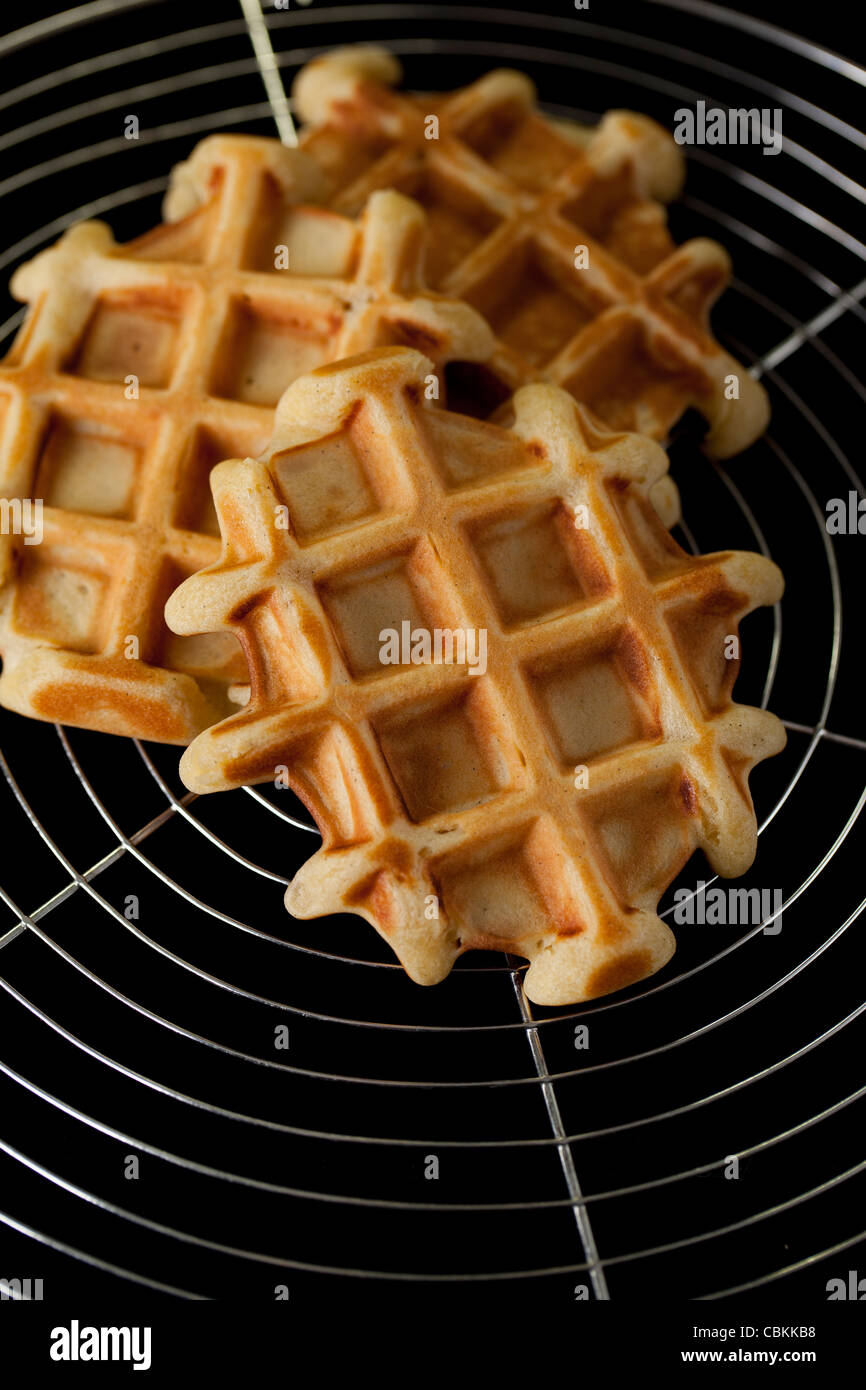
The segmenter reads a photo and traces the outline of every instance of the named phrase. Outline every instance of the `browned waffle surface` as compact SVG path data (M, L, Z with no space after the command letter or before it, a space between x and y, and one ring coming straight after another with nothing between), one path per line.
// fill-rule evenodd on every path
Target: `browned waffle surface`
M299 918L350 910L371 921L419 983L440 981L463 950L495 947L531 959L526 992L540 1004L565 1004L615 990L660 968L674 951L673 936L656 914L659 897L693 851L702 847L717 873L743 873L756 853L756 827L747 781L753 764L784 746L784 729L772 714L732 703L737 623L754 607L780 598L782 577L770 560L740 552L690 558L669 537L648 499L667 466L664 450L646 438L600 431L564 390L540 383L518 391L510 429L451 413L426 400L424 385L432 364L413 350L390 348L320 369L292 385L279 404L273 440L259 460L229 461L216 467L211 479L223 541L222 560L180 586L167 604L166 619L178 634L231 633L244 645L252 677L248 707L199 736L181 759L182 776L192 791L205 792L283 777L314 813L324 844L294 878L285 902Z
M398 187L425 206L432 230L428 273L434 286L476 305L497 334L497 350L489 366L510 389L539 378L560 384L614 429L636 430L661 440L689 406L701 411L710 425L705 447L720 458L740 452L764 431L770 411L764 389L712 338L708 310L728 281L731 263L722 246L697 238L677 248L668 233L664 204L678 194L684 177L683 155L671 136L654 122L632 112L610 111L595 129L546 118L536 110L534 85L518 71L497 70L453 94L405 95L393 90L402 75L396 58L381 49L338 49L303 68L294 85L295 108L307 124L300 142L329 178L330 206L353 215L375 188Z
M214 135L174 171L165 204L166 223L132 243L119 246L104 223L81 223L15 275L12 291L31 306L27 320L0 371L0 496L42 502L44 535L37 545L15 535L0 535L0 702L24 714L179 744L229 711L228 691L247 674L235 637L178 638L163 625L163 603L178 582L218 557L220 544L208 481L211 465L230 454L258 454L271 434L274 405L289 382L318 364L380 344L413 342L433 358L438 372L449 359L482 360L492 349L491 331L473 309L425 289L421 268L425 218L419 206L397 192L379 191L355 220L322 208L324 177L311 159L272 140Z

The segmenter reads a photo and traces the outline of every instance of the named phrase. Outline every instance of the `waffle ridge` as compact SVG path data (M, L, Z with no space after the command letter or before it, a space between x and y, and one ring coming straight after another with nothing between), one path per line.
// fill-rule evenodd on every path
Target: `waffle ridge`
M612 428L638 431L661 441L688 407L696 407L710 424L704 447L714 456L727 457L742 451L764 431L770 412L765 390L714 340L708 312L730 277L730 259L720 244L701 237L676 248L668 231L664 204L679 194L684 176L683 154L669 133L647 117L626 111L609 111L596 129L545 117L535 107L535 89L526 75L507 69L490 72L471 85L450 94L404 94L394 89L402 77L399 62L384 49L353 47L333 51L302 68L293 87L295 109L305 122L300 146L317 160L329 180L329 206L351 215L378 186L398 187L423 203L431 222L430 282L472 304L487 316L498 337L488 368L511 390L537 379L561 385ZM670 479L664 479L656 503L670 525L678 501ZM575 268L578 247L588 252L588 266ZM730 378L737 377L739 397L729 400Z
M753 765L784 746L784 729L772 713L735 704L730 694L739 664L723 651L745 613L781 597L782 575L765 557L737 552L688 557L662 527L648 496L668 465L663 449L644 437L606 431L559 387L538 383L517 391L511 424L482 422L447 411L425 398L431 363L415 350L389 347L320 369L290 386L276 410L274 438L259 460L229 460L210 477L223 539L222 559L182 584L167 603L166 620L177 633L234 632L244 647L252 681L248 706L200 735L181 758L182 779L197 793L286 777L322 829L323 846L295 875L285 901L296 918L355 912L376 927L416 982L436 983L467 949L503 949L530 960L525 990L536 1003L561 1006L607 993L657 971L671 956L675 939L656 913L660 895L697 848L723 877L744 873L756 853L756 824L747 779ZM381 665L383 636L408 631L486 633L487 668L473 675L469 656Z
M231 709L229 691L246 676L242 654L231 637L180 642L163 626L163 603L175 584L220 555L207 476L212 464L232 453L257 453L270 437L275 402L292 379L320 363L389 342L413 342L435 359L437 371L452 357L483 358L492 348L489 328L469 307L427 289L421 272L425 218L419 206L396 192L379 191L355 220L322 208L324 181L313 160L270 139L220 134L205 139L173 173L164 204L165 224L122 246L102 222L81 223L16 273L12 292L32 306L14 346L0 368L0 493L8 499L39 498L43 505L43 543L28 547L19 536L0 535L0 704L36 717L181 745Z

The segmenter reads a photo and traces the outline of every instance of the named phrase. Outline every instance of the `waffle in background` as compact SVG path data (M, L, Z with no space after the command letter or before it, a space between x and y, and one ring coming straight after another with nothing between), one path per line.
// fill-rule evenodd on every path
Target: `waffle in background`
M118 246L105 223L82 223L15 274L12 293L30 304L30 313L0 372L0 496L44 501L44 541L30 547L20 537L0 536L0 704L31 716L181 745L230 709L229 692L247 677L243 654L231 635L176 638L163 624L164 601L179 581L219 557L219 544L208 479L212 464L230 455L259 453L272 432L274 406L289 382L320 363L384 343L413 342L433 358L438 373L449 359L485 358L493 348L490 330L473 310L425 290L421 272L425 219L418 206L396 192L379 191L356 221L318 207L325 181L313 160L272 140L214 135L174 171L165 203L166 223L136 241Z
M595 129L543 117L536 109L534 85L517 71L498 70L451 94L406 95L393 90L402 75L398 60L382 49L357 47L336 50L302 68L293 87L295 110L305 123L300 142L328 176L330 207L352 216L376 188L394 187L422 203L431 222L429 283L472 304L485 315L498 337L497 351L483 373L469 373L476 394L487 388L491 407L521 384L540 379L560 384L612 428L639 431L661 441L687 408L696 407L710 424L704 447L716 457L732 456L750 445L766 428L770 410L764 389L715 341L709 328L709 310L730 277L730 257L716 241L695 238L677 249L668 232L664 205L680 193L685 171L682 153L670 134L646 116L611 110ZM668 478L662 484L660 512L669 521L677 499ZM739 400L726 399L726 378L738 378ZM576 248L588 251L587 267L576 269Z
M785 733L775 716L731 701L738 662L725 658L725 642L745 614L781 595L780 571L762 556L731 552L694 558L683 553L659 521L648 494L668 466L662 448L644 437L601 432L566 392L540 383L516 393L512 429L444 411L423 398L430 362L411 350L392 347L323 368L294 383L279 403L273 440L259 461L228 460L213 471L212 484L224 545L222 561L185 582L167 603L166 620L180 634L220 631L240 638L250 662L251 695L247 708L201 734L181 758L181 773L190 790L206 792L274 779L281 768L322 829L323 847L297 872L285 899L297 918L352 911L371 921L418 983L439 982L466 949L499 949L530 958L526 993L539 1004L568 1004L622 987L662 967L675 943L656 911L662 892L698 847L724 877L743 873L755 856L756 826L747 779L753 764L784 746ZM485 632L486 670L470 661L381 664L382 634ZM279 507L288 508L291 531L273 522ZM331 498L350 499L338 513Z

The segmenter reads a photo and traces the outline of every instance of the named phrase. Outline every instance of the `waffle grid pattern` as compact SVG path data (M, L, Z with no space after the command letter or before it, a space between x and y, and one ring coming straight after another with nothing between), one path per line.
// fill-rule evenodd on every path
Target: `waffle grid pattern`
M645 438L598 433L564 392L541 384L518 392L512 432L437 409L423 398L429 361L406 349L390 349L326 368L294 384L278 407L275 437L262 460L220 464L211 478L225 546L222 562L181 585L168 604L167 619L177 632L230 631L240 637L253 675L249 707L196 739L181 761L183 780L197 793L273 779L281 767L322 828L323 847L294 878L286 902L295 917L354 910L380 929L414 979L431 984L444 976L463 949L507 949L532 959L525 990L535 1002L559 1004L606 993L656 970L670 956L674 942L654 911L663 890L698 846L723 876L742 874L753 858L757 837L746 777L755 762L782 747L785 734L773 714L731 704L737 661L724 658L724 638L753 607L779 598L782 578L769 560L741 553L687 558L656 518L647 493L667 466L665 452ZM466 664L382 666L377 649L384 631L483 630L488 644L488 673L474 676ZM358 469L376 500L359 516L356 502ZM300 535L275 521L282 510L305 519ZM576 765L588 771L589 791L575 788ZM335 512L333 497L347 498L348 512Z
M395 193L379 192L357 224L313 204L323 182L313 162L273 140L218 135L207 139L174 174L166 202L167 224L126 246L117 246L104 223L82 223L16 275L13 288L34 307L0 373L0 407L4 407L2 492L8 497L38 496L44 503L44 541L30 548L13 536L0 537L6 592L0 600L1 701L24 714L180 744L230 710L229 691L246 677L241 652L230 638L177 639L163 626L162 607L176 583L217 557L216 525L208 484L209 469L222 457L261 450L271 431L274 405L288 382L315 365L380 343L416 341L441 364L453 355L472 360L490 351L490 332L473 310L425 291L420 270L425 218L415 204ZM276 267L276 248L281 248L288 266Z
M823 501L853 486L863 382L849 370L863 337L854 288L862 278L856 131L840 144L824 112L847 117L851 82L818 49L725 8L693 14L679 6L646 7L633 30L617 29L617 7L585 15L557 3L478 25L472 7L395 6L400 45L417 91L504 60L532 66L547 99L575 112L604 111L612 80L636 109L660 109L658 52L677 86L711 86L721 105L764 105L769 75L778 101L809 96L796 130L815 177L807 186L797 159L755 160L762 182L750 200L730 159L692 160L689 181L702 227L728 227L735 211L738 283L726 297L730 350L744 360L769 356L763 378L774 398L774 427L744 468L708 469L685 505L696 547L766 544L790 578L777 650L747 625L747 667L768 671L763 696L789 723L789 750L766 767L756 790L763 829L755 881L786 886L784 932L688 933L670 970L627 995L555 1013L528 1008L514 958L467 959L436 992L409 988L372 938L343 922L285 925L286 943L263 942L262 925L278 926L271 873L309 852L312 836L286 825L285 793L258 789L186 803L175 783L176 750L61 731L4 713L6 821L13 836L2 887L34 919L2 950L4 991L5 1273L41 1274L54 1299L89 1292L222 1299L228 1287L270 1301L277 1258L294 1300L330 1307L343 1299L417 1312L419 1306L501 1305L503 1294L569 1304L576 1281L614 1302L728 1298L825 1300L827 1280L864 1266L860 1129L862 1030L857 816L862 815L863 743L858 700L856 541L826 537ZM86 26L69 10L6 55L12 147L4 171L19 183L7 200L10 262L55 234L46 217L98 199L112 217L131 216L189 135L249 119L270 135L275 125L238 6L215 4L188 15L180 6L141 5L132 35L120 3L106 3ZM284 81L306 52L395 32L381 5L264 7ZM148 164L106 155L78 102L127 111L125 90L140 83L162 128ZM159 945L110 928L116 855L125 885L148 896L167 874ZM285 1066L262 1065L261 1032L242 988L276 999L265 1019L294 1025ZM118 1143L153 1154L153 1181L118 1187L110 1180ZM732 1125L748 1180L720 1182L717 1162ZM412 1156L446 1153L449 1185L415 1181ZM64 854L86 873L89 887L58 891ZM838 631L840 663L819 643L804 661L798 632L824 639ZM27 129L33 111L25 59L42 74L37 126ZM590 1025L592 1052L574 1051L574 1023ZM137 1039L140 1075L119 1075ZM226 936L222 971L204 950ZM688 469L692 440L682 438L674 456ZM87 817L94 804L115 853ZM35 877L26 886L15 873L25 859ZM225 923L235 884L238 923ZM51 167L39 166L49 129ZM111 993L133 978L120 1005ZM274 1116L287 1132L274 1145Z
M295 108L307 123L300 145L318 161L331 182L330 206L353 215L376 187L397 187L423 204L432 224L431 284L478 307L499 337L491 368L510 390L539 378L561 385L614 429L638 431L661 441L688 407L697 407L711 426L704 446L719 458L740 452L762 433L770 416L766 393L711 336L708 312L730 277L730 258L719 243L699 237L676 249L668 231L664 205L679 193L685 172L681 152L670 135L648 117L611 110L595 130L538 115L533 85L522 73L496 70L455 94L406 96L392 90L402 74L396 58L380 49L347 48L313 61L294 83ZM736 376L740 397L729 400L727 380ZM586 265L577 263L581 247L588 253Z

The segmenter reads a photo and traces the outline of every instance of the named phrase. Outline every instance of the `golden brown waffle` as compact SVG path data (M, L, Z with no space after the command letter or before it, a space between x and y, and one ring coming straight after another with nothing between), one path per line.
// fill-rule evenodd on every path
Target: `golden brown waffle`
M324 845L296 875L285 900L297 918L349 910L368 919L389 943L413 979L426 984L443 979L460 953L475 948L503 949L531 959L525 990L539 1004L565 1004L615 990L660 968L672 954L674 938L655 913L659 896L699 846L722 876L743 873L755 856L756 828L747 779L753 764L784 746L784 730L774 715L731 702L738 662L724 657L742 615L781 596L780 571L762 556L729 552L694 559L675 545L648 500L668 464L662 448L644 437L601 432L565 391L540 383L517 392L511 430L444 410L424 399L430 362L412 350L392 348L322 368L292 385L278 405L274 437L261 459L220 463L210 478L224 542L222 561L185 582L167 602L166 621L178 633L231 632L244 646L252 675L249 706L196 738L180 763L189 788L203 793L283 777L314 814ZM382 664L383 636L404 626L418 652L440 632L440 662ZM447 632L478 635L463 664L448 664ZM486 673L470 673L486 639Z
M205 140L174 173L165 204L167 223L127 245L118 245L102 222L81 223L15 275L12 292L32 308L0 375L0 496L44 499L44 541L26 546L22 537L0 536L0 704L36 717L179 744L230 710L226 693L247 675L241 651L231 636L177 639L162 622L165 599L179 581L218 557L217 527L207 479L213 462L232 454L257 453L271 435L274 405L289 382L314 366L378 344L412 342L434 358L438 372L450 358L483 359L493 347L488 326L468 307L426 291L421 272L424 217L419 207L396 192L378 192L356 222L314 205L323 192L323 177L312 160L271 140L219 135Z
M710 423L705 448L723 458L747 448L765 429L770 411L764 389L712 338L708 311L730 278L730 260L721 245L699 238L677 248L668 233L664 205L679 193L685 171L681 151L669 134L644 115L610 111L595 129L545 118L536 111L534 85L519 72L498 69L455 94L403 95L392 90L402 74L396 58L381 49L338 49L303 68L294 85L295 109L308 124L300 141L330 179L330 206L351 216L375 188L394 187L410 194L425 207L431 224L428 272L431 284L476 306L497 333L498 348L488 367L510 390L535 379L558 383L614 429L636 430L661 440L688 407L696 407ZM668 519L677 498L668 479L662 509ZM726 399L726 380L738 380L739 399ZM585 247L588 265L576 269L576 253Z

